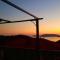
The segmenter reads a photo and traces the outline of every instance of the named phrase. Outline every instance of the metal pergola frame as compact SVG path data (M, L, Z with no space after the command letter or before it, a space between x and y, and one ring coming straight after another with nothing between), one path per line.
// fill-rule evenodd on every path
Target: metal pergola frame
M0 24L12 23L23 22L31 21L35 21L36 22L35 26L36 24L36 49L39 51L39 46L40 44L39 41L40 43L39 38L39 20L42 20L44 18L39 18L32 14L28 12L20 7L19 7L11 2L7 0L0 0L11 6L27 14L33 17L34 19L21 20L17 21L11 21L3 19L0 19ZM38 51L37 55L39 55L39 53Z
M44 18L39 18L32 14L28 12L20 7L19 7L16 5L7 0L0 0L11 6L27 14L33 17L34 19L23 20L15 21L11 21L3 19L0 19L0 24L11 23L21 22L32 21L36 21L36 37L39 41L39 20L42 20Z

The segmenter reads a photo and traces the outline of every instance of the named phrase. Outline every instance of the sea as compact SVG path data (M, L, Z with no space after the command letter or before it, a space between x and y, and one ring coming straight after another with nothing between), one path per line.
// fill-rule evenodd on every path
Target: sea
M51 41L56 42L59 40L60 40L60 37L40 37L46 39L47 39Z
M40 35L40 38L42 38L46 39L50 41L56 42L60 40L60 37L55 37L57 36L53 37L41 37ZM36 36L34 35L31 36L30 34L31 37L36 38Z

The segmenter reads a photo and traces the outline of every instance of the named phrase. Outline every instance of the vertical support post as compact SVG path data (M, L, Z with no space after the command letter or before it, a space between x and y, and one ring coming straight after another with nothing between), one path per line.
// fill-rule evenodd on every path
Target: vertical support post
M39 40L39 21L40 20L36 19L36 39Z
M39 48L40 44L39 39L39 21L40 20L36 19L36 53L37 57L36 55L37 59L40 59L40 55Z

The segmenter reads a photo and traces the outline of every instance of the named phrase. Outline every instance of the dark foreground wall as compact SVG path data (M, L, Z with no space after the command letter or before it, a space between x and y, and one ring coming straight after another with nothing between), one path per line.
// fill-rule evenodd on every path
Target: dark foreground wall
M0 50L0 60L60 60L60 51L41 51L39 52L39 56L37 58L36 51L36 50L27 49L15 48L3 48L1 49Z
M3 52L3 56L0 57L4 60L38 60L39 59L39 55L37 58L36 51L35 50L27 49L15 48L5 48L1 49ZM1 60L1 59L0 58L0 60Z

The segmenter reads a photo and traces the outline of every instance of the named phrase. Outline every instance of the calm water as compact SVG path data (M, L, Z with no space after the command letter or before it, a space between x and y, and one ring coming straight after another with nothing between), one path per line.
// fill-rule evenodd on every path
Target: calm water
M56 41L60 40L60 37L42 37L51 41L57 42Z

